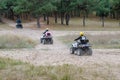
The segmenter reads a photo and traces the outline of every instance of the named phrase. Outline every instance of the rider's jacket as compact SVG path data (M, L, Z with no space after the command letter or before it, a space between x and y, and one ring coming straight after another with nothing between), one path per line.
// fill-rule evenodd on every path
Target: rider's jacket
M77 41L77 40L82 44L86 44L87 43L86 39L87 40L86 36L80 36L74 40Z

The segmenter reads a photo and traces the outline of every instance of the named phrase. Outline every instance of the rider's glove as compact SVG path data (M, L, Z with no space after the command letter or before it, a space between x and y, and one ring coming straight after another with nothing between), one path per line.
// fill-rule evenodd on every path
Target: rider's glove
M76 39L73 40L76 41Z

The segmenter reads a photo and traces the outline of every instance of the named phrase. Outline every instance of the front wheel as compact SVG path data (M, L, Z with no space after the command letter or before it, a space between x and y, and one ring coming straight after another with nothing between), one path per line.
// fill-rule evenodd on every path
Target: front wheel
M41 43L46 44L46 40L45 39L41 41L43 42Z
M43 39L41 37L40 39L40 43L42 43Z
M70 54L74 54L74 48L72 46L70 49Z
M82 56L84 53L85 52L81 49L78 49L77 54L78 56Z

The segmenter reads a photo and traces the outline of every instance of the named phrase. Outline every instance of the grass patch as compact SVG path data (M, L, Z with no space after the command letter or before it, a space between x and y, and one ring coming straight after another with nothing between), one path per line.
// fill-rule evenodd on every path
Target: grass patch
M118 73L119 71L119 67L111 66L110 68L108 65L98 64L93 64L85 65L84 67L80 67L73 65L63 64L65 65L49 66L38 66L36 67L27 63L22 63L21 61L17 61L9 59L6 59L0 58L0 65L4 65L4 66L0 68L0 79L3 80L99 80L97 79L102 80L118 80L118 79L114 73L115 72L113 68L118 69ZM112 71L112 72L109 71L113 70Z
M4 59L5 58L0 58L0 70L4 69L10 66L20 65L22 62L21 61L17 61L9 59L10 58Z
M88 38L92 46L92 47L97 49L98 48L102 49L106 48L110 49L114 48L115 49L119 49L120 47L120 35L119 37L120 34L114 34L106 35L108 34L104 35L105 34L101 35L86 35ZM58 36L59 40L60 40L69 47L71 47L69 46L73 43L74 39L78 37L77 35L68 35L59 37Z
M0 23L0 30L7 29L12 29L12 27L10 27L6 24L2 23Z
M24 36L17 35L11 34L2 34L4 35L0 35L0 49L8 49L21 48L32 48L38 43L36 41L28 37Z

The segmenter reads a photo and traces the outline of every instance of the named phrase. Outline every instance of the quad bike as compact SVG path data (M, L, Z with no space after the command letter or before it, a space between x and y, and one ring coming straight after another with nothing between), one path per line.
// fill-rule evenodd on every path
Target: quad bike
M16 28L21 28L22 30L23 27L21 23L17 23L16 26Z
M81 44L80 42L76 41L77 42L73 43L70 49L70 54L74 54L80 56L85 55L83 54L92 55L92 49L90 47L92 46L89 44L89 40L86 44Z
M42 35L40 39L40 43L45 44L53 44L53 39L51 33L47 32L47 33Z

